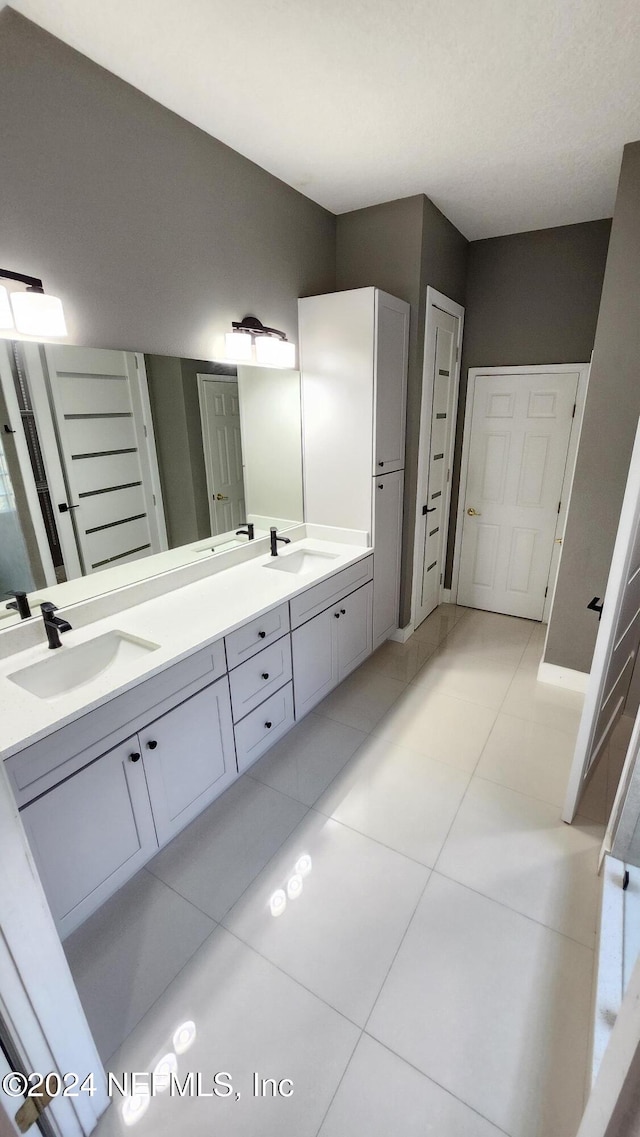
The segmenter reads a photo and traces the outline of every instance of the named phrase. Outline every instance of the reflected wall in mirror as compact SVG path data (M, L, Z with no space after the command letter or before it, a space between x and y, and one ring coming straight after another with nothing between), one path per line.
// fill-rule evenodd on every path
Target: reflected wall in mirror
M0 451L0 628L18 619L17 611L6 607L15 591L26 591L33 606L46 597L61 607L247 542L247 536L235 532L252 521L257 536L267 535L270 524L283 528L303 521L300 383L299 372L131 352L0 340L2 447Z

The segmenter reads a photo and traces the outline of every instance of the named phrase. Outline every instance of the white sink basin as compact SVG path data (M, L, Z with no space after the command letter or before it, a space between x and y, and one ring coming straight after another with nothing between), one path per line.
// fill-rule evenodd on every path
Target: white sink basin
M329 566L328 562L337 559L338 554L333 554L311 549L301 549L290 552L285 552L273 558L262 567L292 574L306 574L324 572Z
M9 675L8 679L40 698L50 700L55 699L93 681L115 664L125 664L157 649L159 645L119 631L112 631L77 646L57 649L47 658Z

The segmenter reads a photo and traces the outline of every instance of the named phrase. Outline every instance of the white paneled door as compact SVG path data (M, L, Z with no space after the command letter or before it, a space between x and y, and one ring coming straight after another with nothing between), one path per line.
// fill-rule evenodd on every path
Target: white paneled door
M222 380L214 376L198 374L198 384L206 474L212 535L223 533L236 529L245 522L245 498L238 386L237 380L229 379Z
M468 445L468 470L462 498L464 508L458 591L458 604L538 620L543 617L576 403L579 373L551 371L547 373L477 374L469 393L471 418Z

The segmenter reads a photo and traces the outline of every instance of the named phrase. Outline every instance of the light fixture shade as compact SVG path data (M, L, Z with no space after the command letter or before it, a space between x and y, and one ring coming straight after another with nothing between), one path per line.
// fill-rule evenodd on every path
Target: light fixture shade
M252 335L241 332L231 332L225 334L225 346L227 358L239 361L252 361Z
M59 298L39 292L31 291L17 291L11 293L11 305L17 330L27 335L47 337L63 337L67 335L67 331L62 304Z
M293 368L295 364L295 344L268 336L256 337L256 360L258 364L275 367L286 368Z
M0 330L14 329L14 321L10 303L8 291L4 286L0 286Z

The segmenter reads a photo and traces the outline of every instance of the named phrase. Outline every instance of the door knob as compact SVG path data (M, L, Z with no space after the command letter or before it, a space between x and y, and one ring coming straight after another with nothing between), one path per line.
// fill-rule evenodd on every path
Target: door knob
M215 500L221 501L224 500L228 500L228 496L220 493L215 494Z
M155 750L157 748L158 744L156 740L149 740L146 744L147 748L151 750Z
M262 673L262 676L261 676L263 680L268 680L269 678L269 673Z
M467 508L467 515L471 517L474 516L481 516L481 514L472 507Z
M129 758L131 762L135 763L139 761L141 757L140 753L135 752L135 753L130 753Z

